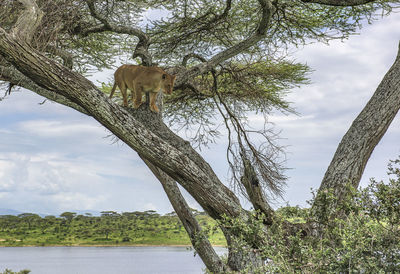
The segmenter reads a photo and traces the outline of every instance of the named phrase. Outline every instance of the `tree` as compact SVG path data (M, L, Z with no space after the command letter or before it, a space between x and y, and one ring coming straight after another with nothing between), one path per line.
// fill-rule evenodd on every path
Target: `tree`
M291 61L287 56L289 47L315 41L328 42L332 39L344 39L358 30L364 21L372 22L380 14L388 14L399 5L399 1L377 0L315 0L277 1L265 0L243 1L159 1L35 0L1 1L0 36L0 79L9 83L7 94L11 92L13 86L25 87L51 100L73 108L94 118L128 146L135 150L159 180L191 239L193 245L210 271L243 270L250 264L261 264L262 259L257 251L264 243L269 227L274 224L275 213L268 203L269 196L281 194L285 182L284 165L279 161L282 149L275 141L276 134L268 127L254 131L247 126L246 115L251 111L267 117L272 109L292 111L283 97L284 90L307 83L308 66ZM218 126L213 117L219 114L228 133L227 159L231 168L232 182L250 201L259 214L251 214L242 208L236 194L222 183L211 168L189 143L172 132L159 115L151 112L144 106L138 109L125 108L108 99L105 94L83 76L91 66L99 69L109 67L114 57L126 55L146 66L156 64L177 75L173 96L164 99L163 117L176 127L196 127L191 144L201 146L218 136ZM398 82L400 71L400 54L367 105L354 122L340 144L321 185L316 201L329 189L334 189L338 199L328 205L319 202L313 205L312 212L337 212L349 191L344 187L349 181L356 188L369 156L399 110L400 102L400 90ZM182 196L176 182L186 189L212 218L219 220L228 218L241 220L250 226L260 217L264 226L256 236L244 238L247 229L220 222L228 243L229 255L226 264L217 256ZM149 9L163 9L169 13L166 19L140 22L142 14ZM233 248L239 240L244 240L247 249ZM310 224L311 234L320 233L317 226ZM254 140L261 137L264 141L260 146ZM292 231L294 225L288 225L288 230Z
M72 223L70 222L75 218L77 214L73 212L64 212L59 216L65 219L65 221L66 219L68 223Z
M120 216L120 214L114 211L102 211L101 213L101 217L111 218L115 218Z
M11 215L0 215L0 224L2 228L2 231L5 231L6 229L10 230L16 226L19 220L17 216Z
M39 215L31 213L21 213L23 214L19 214L18 217L19 218L28 224L28 228L29 230L31 229L33 225L37 224L41 219L41 217Z

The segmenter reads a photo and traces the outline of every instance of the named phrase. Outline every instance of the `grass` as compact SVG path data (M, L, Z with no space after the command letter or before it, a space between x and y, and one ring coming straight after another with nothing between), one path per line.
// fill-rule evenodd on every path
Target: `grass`
M180 221L176 216L160 216L156 214L129 217L117 214L111 217L107 216L96 217L79 215L69 220L62 218L41 218L37 215L29 220L26 216L22 217L10 216L0 216L0 246L75 246L116 245L120 246L129 245L191 245L190 239ZM219 229L209 229L215 232L208 234L211 243L214 245L226 245L225 239L222 233ZM198 221L206 230L215 226L216 222L206 215L197 215Z

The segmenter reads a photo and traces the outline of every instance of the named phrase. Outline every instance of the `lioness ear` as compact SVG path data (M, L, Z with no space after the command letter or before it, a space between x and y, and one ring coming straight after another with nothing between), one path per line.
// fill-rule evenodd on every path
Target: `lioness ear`
M167 74L163 74L162 77L162 79L166 79L167 78Z

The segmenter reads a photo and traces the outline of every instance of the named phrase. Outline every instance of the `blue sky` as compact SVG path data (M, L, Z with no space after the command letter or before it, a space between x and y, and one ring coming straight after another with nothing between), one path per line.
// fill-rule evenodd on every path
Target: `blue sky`
M135 153L122 143L114 143L108 132L92 119L66 107L50 102L40 105L44 99L34 93L21 89L0 102L0 208L8 208L26 212L57 214L67 211L82 210L102 210L129 211L153 209L163 213L173 211L162 188ZM310 188L317 188L341 138L373 93L394 60L400 38L400 13L392 15L362 29L360 33L343 42L335 41L328 45L316 43L297 50L295 57L297 61L304 62L315 70L311 76L312 84L291 90L288 99L300 116L277 113L269 118L281 132L281 144L287 146L288 187L284 199L272 202L275 207L286 204L306 206L306 200L311 199ZM382 140L373 153L362 179L362 185L367 185L369 177L385 178L388 159L395 159L400 153L400 121L397 117ZM228 181L224 139L220 139L218 143L200 152L213 168L224 183ZM91 79L105 81L112 76L112 70L94 75ZM252 126L261 125L263 121L257 116L249 116ZM190 206L198 207L195 201L186 194Z

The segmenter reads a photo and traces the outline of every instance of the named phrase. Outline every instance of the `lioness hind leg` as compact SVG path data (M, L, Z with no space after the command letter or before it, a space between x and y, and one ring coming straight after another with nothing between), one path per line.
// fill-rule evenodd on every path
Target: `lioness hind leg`
M159 110L155 103L156 102L157 94L156 92L150 92L150 110L151 110L157 113L159 112Z
M138 108L142 103L142 91L140 86L136 86L134 89L133 93L136 93L135 94L134 108ZM132 95L133 98L133 94Z
M125 84L123 83L122 82L119 86L120 90L122 94L123 100L123 104L126 108L128 105L127 90L127 88Z

